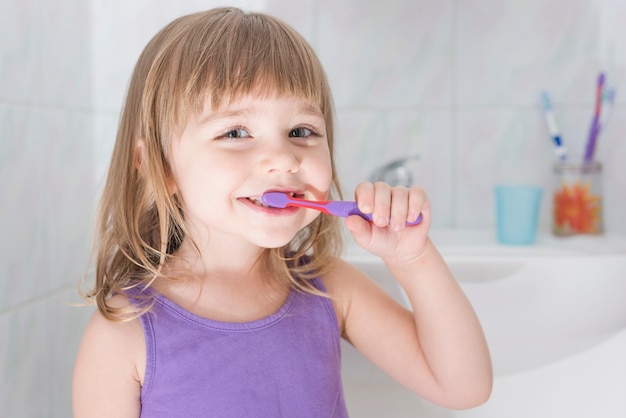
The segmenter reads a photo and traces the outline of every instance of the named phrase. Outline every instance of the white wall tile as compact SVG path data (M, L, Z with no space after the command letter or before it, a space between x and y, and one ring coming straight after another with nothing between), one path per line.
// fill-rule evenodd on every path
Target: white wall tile
M622 109L615 110L606 129L598 138L597 151L598 158L603 164L603 182L605 226L607 231L626 234L626 218L623 213L626 205L626 110Z
M85 303L77 294L74 286L69 286L66 291L60 292L47 299L44 304L46 315L45 321L46 325L45 342L47 361L45 382L49 396L47 403L49 417L58 418L72 417L71 403L72 385L72 377L76 357L82 336L82 332L95 309L93 306L77 306Z
M49 359L47 355L46 332L46 311L43 304L39 304L10 313L0 315L0 404L3 416L31 418L51 416L48 404L50 385L54 379L45 375Z
M42 137L45 131L39 122L41 118L41 110L0 105L0 182L0 229L4 238L0 244L0 279L2 283L2 292L0 292L0 311L46 291L44 284L48 269L48 265L46 195L47 188L45 167L46 155L42 150Z
M2 84L0 91L0 100L8 100L16 102L40 103L84 107L90 104L89 38L88 17L88 3L80 0L66 1L61 3L42 0L30 0L22 1L8 0L0 3L0 37L3 41L0 50L0 77Z
M296 30L315 48L317 47L317 9L319 5L317 0L301 0L297 1L287 0L266 0L257 2L246 9L269 14L275 16L289 24Z
M439 106L450 103L452 74L452 27L451 0L432 2L425 0L412 1L398 0L383 2L375 0L344 2L319 0L319 54L326 68L338 107L349 106L397 107L415 105Z
M0 315L0 384L0 404L3 417L37 418L41 417L64 418L72 416L71 407L71 383L74 364L83 330L94 308L70 306L82 303L72 286L67 290L59 292L37 302Z
M90 115L78 112L41 108L5 106L0 104L0 192L2 196L0 200L0 229L6 238L0 245L0 278L6 281L0 294L0 310L23 302L43 294L64 284L76 282L86 270L91 243L91 226L95 203L95 194L91 175L92 145Z
M470 0L457 2L458 6L455 43L456 59L455 73L458 81L458 102L462 105L482 105L533 104L537 102L538 92L543 88L549 88L569 102L590 103L586 82L590 81L600 67L600 61L594 57L598 42L597 20L594 16L590 1L567 2L567 8L562 1L528 0L523 5L515 0Z
M96 202L96 193L92 179L93 165L93 124L91 114L64 110L45 110L39 122L46 133L41 149L46 156L44 167L45 173L44 192L46 196L46 219L45 226L47 241L48 268L44 277L48 287L54 289L66 284L76 283L86 272L91 249Z
M118 120L118 113L99 111L93 113L93 155L92 164L93 183L99 194L103 188L105 183L117 134Z
M43 86L42 73L41 41L40 34L37 24L37 0L5 0L0 3L0 38L2 42L0 49L0 79L2 83L0 90L0 100L7 100L23 102L32 102L38 99Z
M42 66L41 71L42 89L38 94L38 99L47 104L86 108L91 106L90 29L89 14L89 3L82 0L66 0L62 2L52 2L44 0L38 0L36 32L40 37L40 48Z
M457 117L458 137L456 176L457 185L456 218L460 226L474 228L492 228L494 223L493 187L499 184L521 184L536 185L549 190L551 185L554 154L541 122L543 122L536 111L526 111L521 109L460 111ZM548 207L544 196L542 208L541 223L547 223Z

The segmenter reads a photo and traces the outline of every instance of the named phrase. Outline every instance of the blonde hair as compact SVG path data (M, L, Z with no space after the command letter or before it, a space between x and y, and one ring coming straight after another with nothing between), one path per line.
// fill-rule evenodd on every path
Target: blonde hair
M214 105L248 94L292 95L304 98L320 108L325 120L333 173L331 197L341 195L333 161L333 107L329 86L321 64L313 50L303 37L290 27L276 18L258 13L246 13L236 8L221 8L177 18L153 37L140 56L134 70L121 116L115 145L98 215L95 285L86 297L95 301L100 312L109 319L118 320L126 318L123 311L106 304L109 297L134 287L147 288L158 277L166 277L162 268L173 257L187 230L180 202L168 192L167 181L169 172L168 157L171 138L182 129L186 118L201 111L207 99ZM308 279L329 271L341 250L340 230L334 218L322 214L283 248L265 250L259 262L274 275L294 287L309 292L318 293ZM139 138L143 141L144 155L139 164L137 145Z

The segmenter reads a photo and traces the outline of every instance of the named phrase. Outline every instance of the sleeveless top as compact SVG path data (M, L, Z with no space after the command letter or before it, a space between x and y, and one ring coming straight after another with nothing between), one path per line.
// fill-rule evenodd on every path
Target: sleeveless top
M153 290L147 290L141 295L153 295L156 301L150 311L140 317L144 332L147 351L145 379L141 392L141 418L179 418L210 417L222 418L263 417L314 418L347 417L340 372L340 338L336 315L330 299L308 294L292 289L285 303L272 315L255 321L239 323L217 321L194 315ZM326 292L320 278L315 278L313 283L317 289ZM133 304L139 305L141 297L133 298L134 290L128 296Z

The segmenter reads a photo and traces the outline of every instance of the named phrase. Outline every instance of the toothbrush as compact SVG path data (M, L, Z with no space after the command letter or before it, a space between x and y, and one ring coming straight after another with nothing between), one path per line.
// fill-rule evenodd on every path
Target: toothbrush
M610 87L605 90L602 97L602 108L603 110L600 119L598 129L598 136L601 130L603 130L606 126L610 117L616 93L616 89L614 87Z
M355 201L311 201L292 197L285 193L279 192L267 192L262 195L261 200L266 205L278 208L284 208L291 206L307 208L316 210L339 217L347 217L353 215L357 215L371 222L372 220L372 215L361 212L358 207ZM412 222L408 222L405 224L409 226L419 224L422 220L421 213L416 220Z
M584 163L590 163L593 159L597 137L600 128L599 124L600 120L602 105L602 101L605 77L605 75L602 71L598 76L596 92L596 101L594 115L590 129L588 140L586 147L584 159Z
M551 136L555 146L555 152L558 158L563 162L566 158L566 149L563 144L560 132L556 123L553 111L551 102L547 92L545 90L541 92L541 100L544 112L544 115L548 126L548 130Z
M603 91L600 106L602 110L598 120L594 120L595 125L592 126L594 137L588 142L585 157L585 162L590 163L593 159L597 140L600 135L602 130L605 129L609 119L613 105L614 99L616 92L616 88L608 88Z

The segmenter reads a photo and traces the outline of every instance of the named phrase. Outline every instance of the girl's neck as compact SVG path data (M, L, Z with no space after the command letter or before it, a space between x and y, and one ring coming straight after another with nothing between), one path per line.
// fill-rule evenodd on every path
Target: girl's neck
M226 279L230 276L242 279L248 277L262 276L258 261L264 250L248 243L236 242L225 242L219 239L219 245L210 243L200 244L196 247L190 239L185 239L176 253L176 260L173 266L176 270L188 271L191 277L209 279L213 278Z
M184 240L177 252L174 261L165 269L165 275L182 280L157 280L154 284L155 290L196 315L218 320L239 322L260 319L276 311L284 302L288 296L290 288L288 284L276 280L265 272L258 261L263 249L249 245L222 245L217 248L211 246L200 248L200 254L189 240Z

